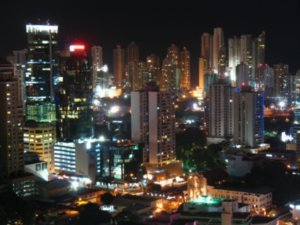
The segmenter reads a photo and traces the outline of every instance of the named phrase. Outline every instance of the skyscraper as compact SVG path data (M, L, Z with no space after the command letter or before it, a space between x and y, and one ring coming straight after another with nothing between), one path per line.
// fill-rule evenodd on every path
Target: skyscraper
M57 139L60 141L72 141L75 139L90 137L93 135L92 116L92 73L89 61L88 61L84 45L70 45L70 51L66 52L61 58L61 78L62 82L59 83L57 98L57 112L58 116L57 125Z
M288 98L289 96L289 88L290 90L289 81L289 66L286 64L275 64L277 65L273 65L274 75L274 83L275 81L274 88L274 96L277 97L283 97Z
M123 83L125 76L125 53L124 49L122 49L120 45L117 45L115 49L113 51L113 62L115 82L117 88L123 88Z
M265 33L263 32L256 38L254 38L250 35L242 35L239 37L234 36L233 38L228 38L228 59L230 71L231 80L236 81L236 66L242 62L248 66L249 74L249 79L252 84L255 78L255 74L256 70L260 65L265 63L264 55L265 43Z
M191 77L190 60L190 53L185 46L180 53L180 59L181 73L180 88L184 90L185 91L189 91L191 86Z
M100 46L92 46L91 51L92 60L92 64L93 70L92 68L93 80L93 89L94 93L96 91L97 81L98 76L100 76L101 68L103 64L102 49L102 47Z
M161 90L168 91L174 96L179 94L180 88L179 84L181 76L181 71L179 63L180 59L179 54L179 48L174 44L172 44L168 49L167 54L162 64L162 72L160 82L160 86Z
M212 50L212 67L215 72L215 73L219 74L218 71L220 59L220 54L222 54L222 50L224 47L224 36L222 28L218 27L214 29Z
M252 91L250 86L245 86L241 88L241 91L233 92L233 125L234 129L233 141L235 144L244 145L250 147L257 147L263 142L264 136L263 132L264 130L264 96L263 92L256 92Z
M137 45L133 42L132 42L127 46L126 51L126 60L127 78L127 82L129 86L129 90L138 90L139 82L140 81L138 68L139 58L139 49Z
M267 98L275 96L274 95L274 83L275 85L274 78L274 73L273 68L269 66L266 64L261 64L256 70L255 78L256 86L257 90L266 92L265 93L265 97Z
M150 87L142 91L131 93L131 118L132 116L131 125L131 137L134 142L139 143L144 143L145 147L144 146L143 162L147 162L155 164L161 164L175 159L175 117L171 93L157 90L159 88Z
M11 64L4 60L0 60L0 103L2 108L0 111L0 177L8 177L11 175L23 170L24 162L23 153L23 128L24 124L23 113L23 102L20 102L18 96L18 86L17 79L13 76L14 69Z
M249 74L249 69L248 65L243 62L241 62L241 63L237 65L235 71L236 69L236 87L246 86L250 85Z
M145 63L141 63L139 67L139 77L141 80L140 86L139 90L140 90L144 87L150 82L157 82L159 86L160 84L161 73L160 68L160 61L158 56L153 54L147 56L146 61Z
M211 85L209 89L208 100L208 131L209 141L214 142L218 142L223 140L233 135L232 111L232 87L227 81L223 79L218 79L215 83Z
M241 61L240 40L238 37L234 36L233 38L229 38L228 41L228 65L230 69L230 72L231 80L236 81L236 67Z
M27 24L26 28L28 43L28 54L25 77L26 93L26 120L32 120L38 122L48 122L55 121L54 87L54 84L58 76L57 69L56 49L57 43L58 26L46 24L44 25L35 25Z

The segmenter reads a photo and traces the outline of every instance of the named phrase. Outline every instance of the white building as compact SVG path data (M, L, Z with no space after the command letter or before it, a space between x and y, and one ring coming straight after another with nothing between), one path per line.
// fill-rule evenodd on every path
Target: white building
M228 82L220 78L216 83L212 84L209 89L208 115L209 136L208 139L209 142L219 142L223 140L228 137L230 137L233 135L232 106L232 88Z
M86 139L84 140L79 140L72 142L58 142L54 145L54 149L53 158L55 170L57 172L87 176L94 182L96 178L97 172L100 172L100 148L101 146L98 139Z
M242 189L232 188L218 187L209 186L207 187L208 193L208 195L217 198L235 199L238 203L242 203L250 205L252 211L257 212L261 212L269 208L272 204L272 193L269 189L265 188L255 189L248 189L250 190Z
M133 92L131 94L131 139L137 143L145 143L143 158L143 161L156 164L161 163L175 159L175 118L173 104L170 92L164 92L156 90Z
M233 93L233 125L234 129L233 136L233 140L235 144L244 145L250 147L255 147L259 146L259 144L263 143L264 119L264 96L262 92L256 92L252 91L250 87L242 87L242 91Z

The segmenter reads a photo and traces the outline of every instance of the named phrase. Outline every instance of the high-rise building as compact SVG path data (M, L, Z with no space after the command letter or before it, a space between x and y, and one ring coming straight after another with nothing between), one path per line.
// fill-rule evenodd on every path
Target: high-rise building
M93 95L92 86L92 71L86 54L84 45L71 45L69 51L62 55L60 62L61 62L61 76L57 96L57 139L60 141L72 141L75 139L90 137L93 135L92 116L92 99Z
M203 96L204 87L205 71L207 71L207 61L204 57L200 57L199 60L199 76L198 81L199 79L199 83L198 85L200 90Z
M181 73L180 88L184 90L185 91L189 91L191 86L191 77L190 60L190 53L185 46L180 53L180 63Z
M54 85L58 77L56 52L58 28L58 25L40 24L36 25L28 24L26 28L28 43L28 51L25 77L26 93L26 120L32 120L38 122L50 122L55 121L54 87Z
M212 69L213 69L215 73L219 74L218 68L219 68L220 57L223 51L225 43L224 42L224 36L222 28L218 27L214 29L212 49Z
M140 90L144 87L150 82L157 82L160 87L161 70L160 72L160 61L158 56L153 54L152 54L148 56L147 55L146 62L144 63L140 63L139 66L139 80L140 78L139 84L139 88L135 90Z
M97 82L99 75L100 77L101 68L103 64L102 47L100 46L92 46L91 48L92 64L93 70L92 68L93 80L93 89L94 93L96 90Z
M113 51L113 64L114 70L115 84L117 87L118 88L122 88L124 84L125 72L125 53L124 49L122 49L120 45L117 45L115 49Z
M179 48L174 44L172 44L168 49L167 55L163 61L162 66L162 72L160 82L159 81L161 90L168 91L174 96L179 94L180 90L181 69L180 66Z
M208 33L203 33L201 37L201 57L207 60L208 64L206 65L208 66L207 69L212 67L212 36Z
M255 74L256 70L260 65L265 63L264 53L265 45L265 34L264 32L258 36L260 37L254 38L250 35L242 35L239 37L234 36L233 38L228 38L228 63L230 70L231 81L236 81L236 71L235 69L238 64L243 63L248 66L249 74L249 79L252 83L255 79Z
M241 88L241 91L237 91L233 93L233 131L234 129L233 142L236 144L243 145L249 147L257 147L263 142L264 138L263 130L264 132L264 97L263 92L256 92L252 91L250 86L245 86Z
M131 118L132 116L131 125L131 137L134 142L139 143L144 143L144 147L143 162L147 162L155 164L161 164L175 159L175 117L173 104L171 95L169 92L159 91L157 87L148 87L148 90L146 89L142 91L131 93Z
M236 81L236 66L241 63L241 58L240 53L241 55L240 44L240 40L238 37L234 36L233 38L229 38L228 41L228 65L230 69L230 72L231 80Z
M227 81L223 79L219 79L213 84L209 87L208 100L208 135L211 142L218 142L223 140L233 135L232 107L232 89L231 85Z
M132 42L127 46L126 51L126 59L127 77L127 81L129 88L129 90L137 90L139 89L138 85L140 80L139 73L138 69L139 69L138 65L139 61L139 49L137 45L133 42Z
M241 63L237 65L235 71L236 69L236 87L247 86L251 85L251 83L249 79L249 69L248 65L243 62L241 62Z
M199 86L200 90L205 91L203 86L204 84L205 74L217 74L218 76L223 78L225 74L225 70L227 65L227 58L225 53L224 36L222 29L223 28L214 28L214 32L212 36L208 33L203 33L201 37L201 55L199 59ZM203 95L206 93L202 93Z
M290 93L289 92L290 87L289 84L289 66L286 64L275 64L277 65L273 65L274 75L274 83L275 81L274 88L274 96L277 97L283 97L288 98Z
M262 91L265 92L265 96L266 98L273 97L274 95L274 83L275 85L274 78L274 73L273 68L269 66L266 64L261 64L256 70L255 79L255 83L256 81L255 87L258 91Z
M4 60L0 60L0 103L2 108L0 111L0 177L8 177L13 174L15 174L23 170L24 162L23 153L24 155L23 146L23 128L24 124L23 111L23 102L20 102L18 96L18 84L17 80L14 76L14 69L11 64Z
M46 162L49 170L53 170L53 164L52 157L53 147L56 141L56 130L54 125L50 123L33 123L31 124L27 124L27 125L24 129L24 152L33 152L37 154L39 158L39 160Z

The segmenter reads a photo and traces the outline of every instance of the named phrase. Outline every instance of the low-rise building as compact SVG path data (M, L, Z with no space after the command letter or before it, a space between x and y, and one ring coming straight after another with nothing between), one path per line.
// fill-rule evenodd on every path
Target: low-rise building
M235 200L239 203L249 204L251 208L251 210L257 212L261 212L269 208L272 204L272 193L270 189L268 188L246 189L238 188L234 188L218 186L208 186L207 191L208 189L208 195L218 198L234 199Z

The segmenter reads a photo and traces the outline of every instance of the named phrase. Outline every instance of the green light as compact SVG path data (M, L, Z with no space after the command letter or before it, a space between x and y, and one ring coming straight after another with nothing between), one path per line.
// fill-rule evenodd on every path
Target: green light
M223 200L222 198L213 198L209 196L202 196L196 199L191 201L191 203L193 203L199 205L222 205L220 204L224 201Z
M138 150L138 148L139 150L138 145L134 145L136 146L133 146L133 150Z

